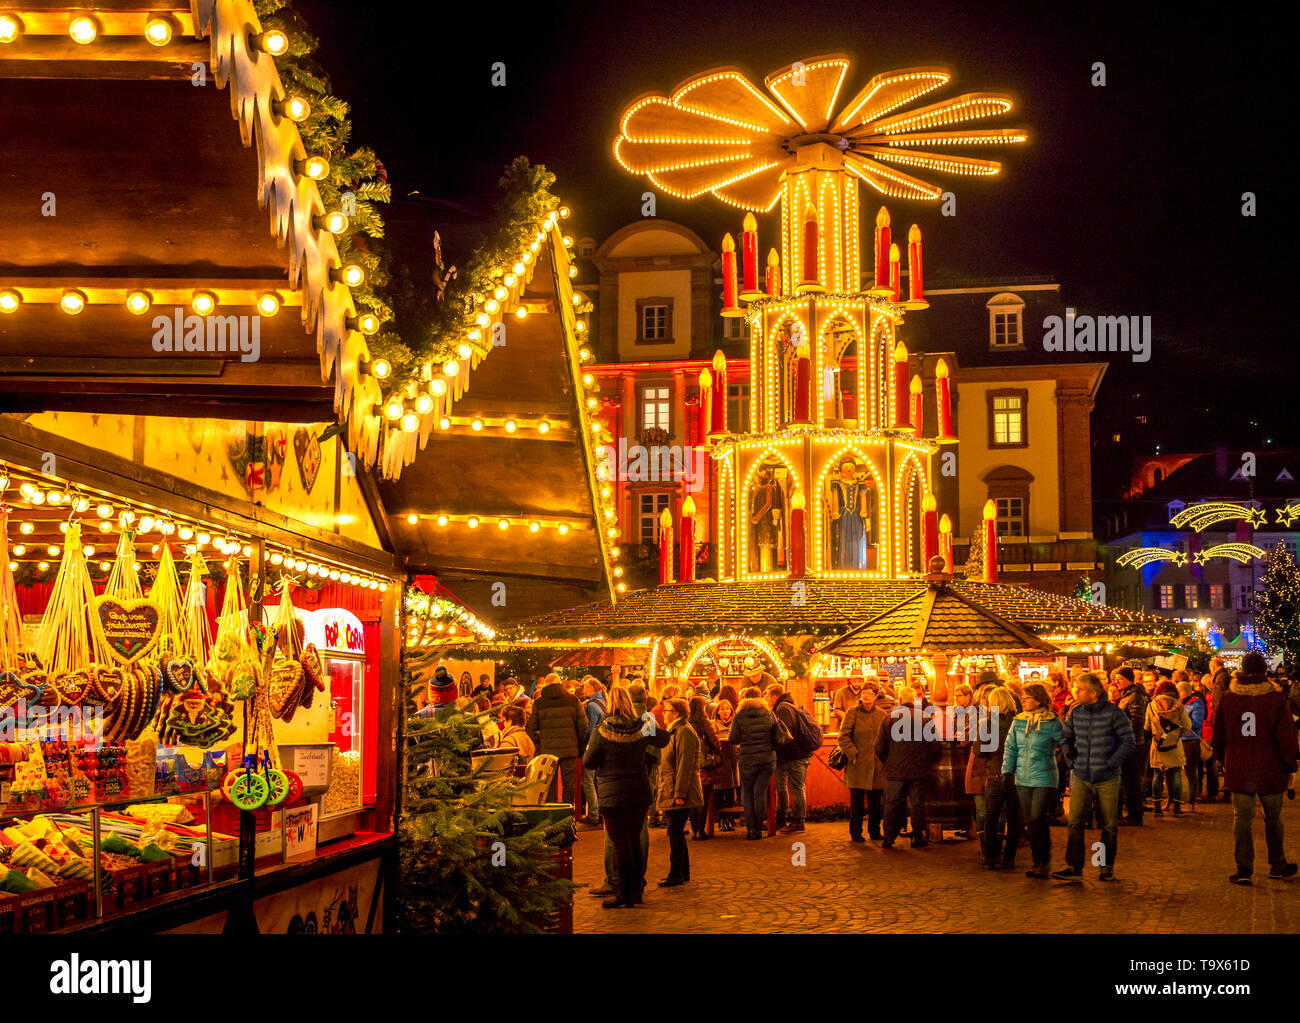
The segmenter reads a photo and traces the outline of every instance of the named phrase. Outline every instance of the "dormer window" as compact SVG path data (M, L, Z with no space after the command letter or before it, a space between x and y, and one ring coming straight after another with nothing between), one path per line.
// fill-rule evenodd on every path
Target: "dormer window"
M1023 349L1023 322L1024 302L1020 297L1011 293L1000 293L988 301L990 346L990 350L1002 350Z

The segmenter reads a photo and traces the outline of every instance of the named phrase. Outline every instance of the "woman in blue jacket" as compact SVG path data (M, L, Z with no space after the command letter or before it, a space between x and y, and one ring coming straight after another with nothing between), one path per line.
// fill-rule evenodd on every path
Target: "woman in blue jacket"
M1014 775L1014 785L1020 801L1022 819L1026 822L1033 866L1025 875L1032 878L1047 879L1050 875L1050 831L1048 813L1055 802L1058 784L1056 753L1063 743L1064 729L1052 706L1051 697L1045 686L1038 683L1025 684L1022 700L1024 711L1015 718L1007 738L1002 767L1003 775Z
M1188 800L1189 806L1194 809L1196 800L1200 793L1203 771L1201 751L1202 732L1206 717L1206 703L1193 689L1186 672L1175 671L1174 677L1179 695L1187 711L1192 727L1191 731L1182 737L1186 768L1190 789Z

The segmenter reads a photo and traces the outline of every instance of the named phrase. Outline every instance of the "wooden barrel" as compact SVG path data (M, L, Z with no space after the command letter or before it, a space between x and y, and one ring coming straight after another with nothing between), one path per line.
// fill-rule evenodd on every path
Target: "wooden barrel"
M933 766L930 786L925 801L926 820L931 823L966 826L973 817L973 801L965 792L964 781L969 752L962 744L954 741L941 741L940 754Z

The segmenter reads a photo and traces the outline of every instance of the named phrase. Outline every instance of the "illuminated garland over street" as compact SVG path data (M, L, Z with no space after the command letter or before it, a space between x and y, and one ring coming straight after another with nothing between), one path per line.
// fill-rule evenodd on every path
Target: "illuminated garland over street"
M1170 523L1178 529L1187 528L1199 532L1217 523L1234 519L1246 519L1254 529L1266 524L1266 512L1261 508L1256 508L1234 502L1204 502L1199 504L1188 506L1170 518Z
M1127 567L1141 568L1151 563L1163 561L1169 561L1177 565L1186 564L1187 554L1183 552L1161 547L1145 547L1143 548L1134 548L1126 552L1117 559L1117 564Z
M1216 557L1226 557L1244 564L1256 558L1266 558L1266 552L1255 545L1242 543L1225 543L1208 548L1195 554L1194 558L1198 563L1203 564Z

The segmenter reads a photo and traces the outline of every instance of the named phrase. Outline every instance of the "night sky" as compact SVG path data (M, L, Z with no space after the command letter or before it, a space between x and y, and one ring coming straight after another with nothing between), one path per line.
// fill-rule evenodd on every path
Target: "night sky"
M1212 8L1203 16L1165 5L1032 5L805 2L795 5L688 2L460 6L474 24L429 5L416 14L365 16L363 7L326 0L295 0L322 44L318 56L353 109L354 142L376 148L399 196L412 190L488 211L502 166L521 153L557 173L556 193L574 208L573 232L599 239L640 216L640 194L652 186L618 167L611 154L619 112L641 91L667 91L694 72L729 63L746 69L754 81L793 60L841 51L854 59L844 99L876 72L933 63L955 71L954 82L921 102L981 90L1009 92L1018 102L1010 116L976 124L1027 128L1030 144L968 153L1003 160L1003 174L986 181L931 175L958 194L958 216L941 218L935 205L891 200L896 219L919 222L926 234L927 279L1023 272L1054 274L1079 313L1153 316L1153 357L1144 365L1115 354L1094 417L1094 436L1141 408L1149 416L1147 431L1126 430L1122 451L1200 449L1214 442L1290 445L1297 439L1289 401L1294 331L1283 313L1293 273L1282 242L1283 226L1294 222L1280 176L1290 115L1278 112L1295 58L1281 54L1281 27ZM694 227L712 246L740 226L740 213L707 196L687 202L660 195L658 214ZM759 219L763 249L776 239L776 215ZM1258 195L1259 216L1241 216L1242 192ZM1090 84L1094 61L1106 62L1107 87ZM506 63L507 87L490 84L494 61ZM1035 345L1042 331L1027 323L1026 340ZM863 185L864 207L876 204Z

